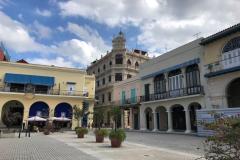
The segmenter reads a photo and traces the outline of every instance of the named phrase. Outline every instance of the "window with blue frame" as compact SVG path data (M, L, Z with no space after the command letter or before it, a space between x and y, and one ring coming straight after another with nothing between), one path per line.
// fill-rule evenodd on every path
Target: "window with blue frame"
M136 103L136 90L137 89L133 88L131 90L131 103Z

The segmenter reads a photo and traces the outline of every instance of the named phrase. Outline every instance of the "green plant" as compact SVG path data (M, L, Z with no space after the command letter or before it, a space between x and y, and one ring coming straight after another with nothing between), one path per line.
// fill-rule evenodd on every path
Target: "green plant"
M44 128L43 132L45 135L49 135L53 128L52 123L47 122L45 127Z
M94 132L96 136L101 136L106 137L110 134L109 133L107 129L98 129L94 131Z
M84 128L77 128L76 131L77 134L87 134L88 133L88 129Z
M229 117L221 118L221 117L216 119L215 122L210 123L206 123L205 126L208 129L213 131L214 133L212 136L208 137L204 143L204 147L205 153L204 157L208 160L239 160L240 158L240 116L235 116L237 117ZM220 116L215 116L218 117Z
M121 119L121 109L118 107L113 107L111 111L111 115L112 115L115 125L115 131L116 131L118 127L118 123Z
M75 104L73 107L73 115L75 120L76 118L77 122L77 127L79 127L79 125L80 127L79 122L83 116L83 110L77 106Z
M96 127L100 129L104 118L104 113L103 109L97 109L99 110L95 110L93 113L93 118L95 126Z
M110 141L112 139L117 139L122 142L126 139L126 134L124 130L122 129L117 129L115 130L111 130L110 135L109 133L109 137Z

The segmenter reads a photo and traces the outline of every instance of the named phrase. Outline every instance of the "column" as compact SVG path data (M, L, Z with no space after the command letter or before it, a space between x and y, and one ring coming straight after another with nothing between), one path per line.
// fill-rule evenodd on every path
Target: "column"
M153 114L154 127L153 125L153 131L158 131L157 124L157 112L153 111L152 115Z
M185 133L191 133L191 128L190 115L188 108L185 108L185 113L186 125L186 129Z
M167 108L168 118L168 130L167 131L168 133L173 132L172 121L172 112L170 107Z
M132 130L133 128L133 110L134 109L130 108L129 113L129 118L130 128L128 129Z
M121 128L124 129L124 109L121 109Z
M146 118L144 110L145 108L141 106L140 107L140 130L146 130Z

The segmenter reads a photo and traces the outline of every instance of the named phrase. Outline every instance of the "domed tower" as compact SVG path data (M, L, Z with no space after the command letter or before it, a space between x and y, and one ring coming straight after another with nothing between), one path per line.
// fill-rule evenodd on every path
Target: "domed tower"
M112 44L112 50L122 50L126 49L125 42L126 44L126 40L123 32L121 30L118 34L118 37L117 35L114 39L113 37Z

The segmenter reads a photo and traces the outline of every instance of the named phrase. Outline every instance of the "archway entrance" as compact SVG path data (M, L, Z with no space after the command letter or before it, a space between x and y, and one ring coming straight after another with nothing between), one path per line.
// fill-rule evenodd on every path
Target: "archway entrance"
M1 114L2 120L2 121L4 124L5 125L9 128L10 127L21 127L23 119L24 107L22 103L16 100L11 100L13 101L9 101L3 105L2 112L2 116Z
M40 116L38 117L47 118L49 117L49 106L44 102L38 101L40 102L36 102L31 105L29 112L29 117Z
M231 108L235 108L240 107L240 78L238 78L234 80L228 85L227 91L227 95L228 107Z
M168 128L168 119L167 115L168 117L165 107L161 106L156 108L157 120L157 129L162 131L166 131Z
M153 113L151 108L147 108L145 111L146 119L146 129L149 130L153 130Z
M198 103L194 103L196 102L190 104L188 110L189 108L190 115L191 129L192 131L196 132L197 131L197 127L196 114L196 110L200 110L201 109L201 105Z
M172 113L173 125L173 129L179 131L185 131L186 129L186 125L185 114L184 107L180 105L176 105L172 106Z
M73 110L72 111L72 106L70 104L66 103L62 103L58 104L55 108L54 113L54 117L61 118L59 119L54 121L54 124L56 129L65 128L71 128L71 122ZM68 120L69 119L71 120Z

